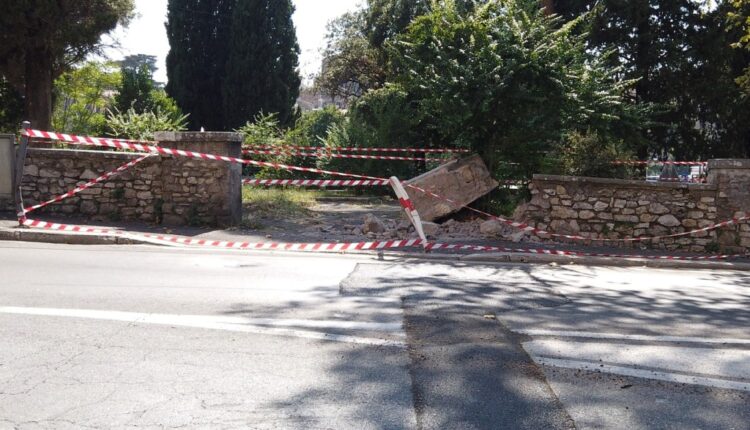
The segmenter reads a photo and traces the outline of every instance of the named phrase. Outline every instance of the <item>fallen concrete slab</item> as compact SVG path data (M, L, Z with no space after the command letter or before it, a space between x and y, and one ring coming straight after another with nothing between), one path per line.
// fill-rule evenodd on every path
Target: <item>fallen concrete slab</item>
M432 221L456 212L498 187L499 183L492 178L489 171L478 154L450 162L410 180L404 182L413 203L423 221ZM451 200L451 202L433 197L413 189L409 189L408 185L413 185Z

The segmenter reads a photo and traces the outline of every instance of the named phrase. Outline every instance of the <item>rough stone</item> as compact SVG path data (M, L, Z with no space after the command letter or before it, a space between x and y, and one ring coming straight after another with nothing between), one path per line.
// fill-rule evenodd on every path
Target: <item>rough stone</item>
M669 209L667 207L660 203L656 202L649 204L649 212L656 215L661 215L669 213Z
M96 174L96 173L89 169L85 169L78 177L81 179L84 179L89 180L94 179L100 176Z
M377 234L385 232L387 229L386 225L379 218L372 214L366 214L363 225L362 230L364 234L373 233Z
M425 221L423 221L422 224L423 231L427 236L431 236L435 237L439 232L441 228L441 226L440 225L433 222Z
M564 218L562 219L577 218L577 212L567 207L557 206L552 209L551 214L552 218Z
M95 202L91 201L92 200L82 201L80 208L80 212L83 214L90 215L96 214L98 212L98 208Z
M609 204L604 202L599 201L594 204L594 210L598 212L606 209L609 208Z
M666 227L676 227L682 224L681 223L675 216L669 214L661 216L658 220L658 223Z
M46 168L42 168L39 172L39 176L42 178L57 178L61 176L59 172L57 171Z
M505 224L493 219L482 222L480 226L480 231L482 235L489 237L503 237L510 233L510 227Z

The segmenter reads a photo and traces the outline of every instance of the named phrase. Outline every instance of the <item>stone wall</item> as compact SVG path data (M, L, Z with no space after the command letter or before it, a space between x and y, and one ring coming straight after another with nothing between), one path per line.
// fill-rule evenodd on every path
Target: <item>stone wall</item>
M708 167L709 171L708 182L717 185L717 193L718 219L723 221L729 219L743 216L750 212L750 160L726 159L728 160L710 160ZM719 233L718 242L723 249L733 250L737 252L747 252L750 248L750 223L746 222L734 227L722 229Z
M149 222L159 222L159 203L156 198L162 186L161 181L156 178L160 172L159 157L151 158L103 183L92 187L72 197L33 212L32 216L41 213L64 215L80 215L96 221L113 220L139 220ZM25 165L22 189L25 207L48 200L137 158L137 155L123 152L72 150L29 148Z
M595 178L541 175L535 175L530 185L532 200L517 212L516 219L539 229L559 234L576 235L594 239L621 239L629 237L646 237L670 235L699 229L739 216L750 210L750 160L715 160L709 163L710 174L707 184L661 183ZM739 225L680 237L641 242L607 242L608 245L629 246L648 246L671 250L677 249L695 252L723 250L731 252L746 252L750 247L750 227L746 222ZM537 237L544 240L549 237Z
M241 220L241 167L218 161L207 161L157 156L152 156L128 170L61 202L53 204L34 212L60 215L81 216L96 221L135 220L152 223L172 225L237 225ZM29 148L24 170L22 189L26 207L50 199L139 157L139 155L124 152ZM236 156L240 151L240 138L231 133L175 133L162 136L161 144L166 147Z

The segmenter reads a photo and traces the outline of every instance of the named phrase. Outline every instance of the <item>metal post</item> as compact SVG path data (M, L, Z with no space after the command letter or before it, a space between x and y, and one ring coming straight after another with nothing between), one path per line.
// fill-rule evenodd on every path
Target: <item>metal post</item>
M22 223L25 217L22 190L22 185L24 170L24 166L26 158L29 139L25 133L21 135L19 147L16 154L14 183L16 212L19 219L19 223ZM27 121L23 121L22 126L24 131L31 129L31 123Z

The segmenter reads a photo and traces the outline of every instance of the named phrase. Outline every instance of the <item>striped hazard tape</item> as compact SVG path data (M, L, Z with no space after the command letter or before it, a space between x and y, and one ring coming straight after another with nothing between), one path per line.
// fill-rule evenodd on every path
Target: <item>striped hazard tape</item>
M707 166L709 162L699 161L667 161L645 160L646 161L638 160L619 160L611 163L617 165L634 165L638 166L645 165L664 165L687 166Z
M247 150L258 151L291 151L295 152L308 151L337 152L400 152L423 153L468 153L471 151L467 149L433 148L392 148L348 147L337 147L339 148L329 147L299 146L288 145L280 146L248 146L243 148Z
M426 249L428 242L424 233L421 218L418 212L414 206L407 192L406 192L398 178L394 176L389 179L389 181L401 205L404 209L407 216L421 239Z
M361 242L335 243L318 242L314 243L252 242L244 242L201 239L145 233L137 233L105 228L71 225L29 219L25 219L21 222L25 227L55 231L88 234L96 234L134 239L177 246L206 247L216 249L296 251L303 252L329 252L342 253L354 251L383 250L422 247L427 250L442 250L484 252L495 252L566 256L571 257L597 257L657 260L696 261L724 260L742 257L738 255L721 255L699 256L623 254L598 253L536 248L513 248L507 247L427 242L419 239Z
M305 180L283 179L243 179L243 185L256 186L279 186L322 187L359 187L382 186L390 185L388 180Z
M320 169L286 165L278 163L239 159L239 158L159 147L145 144L153 142L141 142L128 140L88 137L28 129L23 131L26 136L61 141L79 145L101 146L138 151L142 153L177 156L214 161L219 161L268 167L280 170L297 171L332 175L374 181L385 181L385 178L330 171ZM414 189L429 196L463 207L473 212L499 221L517 229L544 237L559 238L578 241L610 243L611 242L640 242L688 236L737 224L750 220L750 214L746 213L728 220L694 230L674 234L645 237L629 237L616 239L602 238L594 238L577 235L558 234L535 228L527 224L510 220L467 206L459 204L453 200L408 183L407 187Z
M241 152L247 155L279 155L312 158L325 158L348 159L373 160L404 161L439 162L445 162L450 161L450 159L422 157L389 156L381 155L371 155L345 154L325 152L314 153L300 152L289 152L268 150L246 149Z
M272 168L279 170L297 171L372 180L382 180L382 178L324 170L313 168L294 166L278 163L249 160L233 157L160 147L146 144L154 142L142 142L125 140L79 136L52 132L28 129L22 132L29 137L60 141L76 145L106 147L136 151L142 153L176 156L211 161L218 161Z
M19 218L25 216L25 214L52 204L60 202L67 198L71 197L97 184L105 181L123 172L149 158L152 155L147 155L129 162L110 172L105 173L98 177L65 193L55 197L45 202L24 208L23 213L19 214Z

